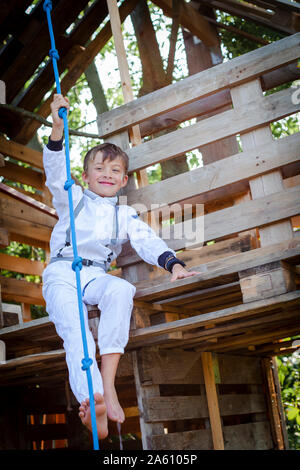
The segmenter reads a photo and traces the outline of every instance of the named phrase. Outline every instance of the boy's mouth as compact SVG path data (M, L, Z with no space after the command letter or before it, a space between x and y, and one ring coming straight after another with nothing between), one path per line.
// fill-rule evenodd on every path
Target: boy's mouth
M114 183L102 181L100 181L100 184L110 186L114 185Z

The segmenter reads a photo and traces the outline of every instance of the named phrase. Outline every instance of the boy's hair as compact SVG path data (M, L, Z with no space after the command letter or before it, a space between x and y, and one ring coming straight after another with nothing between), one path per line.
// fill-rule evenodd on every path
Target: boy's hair
M90 161L95 159L97 152L101 152L103 156L103 161L107 160L105 159L113 160L119 156L122 160L124 165L125 174L127 174L129 166L129 159L127 154L119 147L114 144L110 143L105 143L98 145L89 150L85 156L83 166L84 172L88 172L88 165Z

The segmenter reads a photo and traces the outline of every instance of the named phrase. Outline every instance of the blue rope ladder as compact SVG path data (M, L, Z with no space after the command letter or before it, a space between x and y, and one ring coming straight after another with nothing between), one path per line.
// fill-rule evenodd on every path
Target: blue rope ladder
M80 320L84 357L82 360L82 370L86 371L88 385L92 427L93 441L94 450L99 450L99 444L97 430L96 416L92 380L90 367L94 361L89 357L84 318L80 273L82 266L82 258L78 256L76 237L74 211L72 193L72 185L75 183L71 176L69 142L69 134L67 114L67 110L64 106L59 109L59 116L64 122L65 143L66 167L67 179L63 188L68 192L69 210L71 234L73 253L74 258L72 264L72 268L76 275L77 294ZM48 24L51 46L49 54L52 60L57 91L58 94L61 94L61 90L57 62L60 58L56 48L51 18L52 0L45 0L43 6L44 11L46 12Z

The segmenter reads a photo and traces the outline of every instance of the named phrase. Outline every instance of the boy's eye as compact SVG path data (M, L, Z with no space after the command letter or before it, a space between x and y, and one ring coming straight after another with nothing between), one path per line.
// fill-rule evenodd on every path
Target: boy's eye
M114 172L119 172L121 170L117 169L113 169Z

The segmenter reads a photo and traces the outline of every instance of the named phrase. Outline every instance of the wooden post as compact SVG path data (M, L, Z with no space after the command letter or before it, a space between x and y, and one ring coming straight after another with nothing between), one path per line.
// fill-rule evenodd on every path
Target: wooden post
M0 81L0 104L6 104L6 93L5 82L1 80Z
M32 319L31 312L31 308L30 304L26 303L22 303L22 317L24 322L31 321Z
M144 418L146 414L146 410L144 410L144 401L148 398L160 395L159 385L146 385L141 382L140 373L140 360L138 351L133 351L132 354L133 366L136 388L138 405L140 416L140 427L142 436L142 440L143 450L151 450L152 448L151 436L156 435L164 435L164 429L162 423L147 423ZM155 367L155 364L152 365Z
M214 450L224 450L224 442L223 435L222 426L219 408L218 398L217 394L216 385L213 363L212 353L208 352L202 352L201 356L205 386L211 427Z
M277 389L276 385L275 374L277 374L277 371L275 367L275 357L273 361L272 358L262 358L262 367L266 385L267 393L267 403L269 411L271 427L272 432L275 443L277 449L280 450L288 449L288 440L285 425L283 413L281 409L281 403L280 390Z
M279 263L272 265L269 270L266 265L265 269L255 268L250 272L240 272L240 283L244 302L252 301L257 299L270 297L293 290L295 287L292 273L286 269ZM250 179L249 183L252 199L255 199L284 190L283 180L282 175L280 170L276 170L255 178ZM266 226L259 228L260 242L261 247L293 238L293 232L290 220L285 220ZM259 78L245 84L237 86L231 89L231 93L233 105L237 108L245 105L254 99L260 99L263 95ZM266 125L255 130L242 134L241 139L244 152L253 149L258 145L272 143L273 139L270 127Z
M132 90L125 48L123 40L119 10L117 4L117 0L107 0L107 2L110 18L111 26L113 34L118 63L121 79L122 89L125 103L131 102L134 98ZM131 128L129 132L130 136L130 140L133 146L141 144L141 136L139 126L137 125ZM146 170L142 170L137 173L139 186L144 186L148 184L148 180Z

